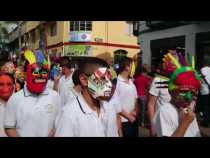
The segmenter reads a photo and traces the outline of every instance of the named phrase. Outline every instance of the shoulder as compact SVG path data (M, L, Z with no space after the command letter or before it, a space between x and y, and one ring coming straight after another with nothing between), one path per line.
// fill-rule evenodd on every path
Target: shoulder
M47 92L48 91L50 95L57 97L59 97L59 96L58 92L50 88L47 88Z
M26 97L24 97L24 92L25 91L21 90L18 92L13 94L9 99L6 105L8 105L6 107L10 106L14 106L17 107L17 106L21 101L22 100Z
M12 95L9 100L18 100L24 97L24 93L23 89L13 94Z
M78 103L76 99L77 98L69 100L68 101L63 108L63 111L67 114L72 113L70 114L75 115L76 112L77 114L79 107Z

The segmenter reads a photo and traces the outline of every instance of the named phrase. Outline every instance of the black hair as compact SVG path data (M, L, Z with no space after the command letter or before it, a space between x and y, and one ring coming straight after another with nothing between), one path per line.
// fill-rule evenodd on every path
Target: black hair
M117 69L117 74L119 74L125 70L126 66L130 65L132 63L132 59L128 57L125 57L120 61L118 71Z
M78 69L77 69L73 72L72 79L72 80L75 86L80 85L80 81L79 77L81 73L82 72Z
M60 66L62 67L66 67L70 69L73 68L73 64L71 60L67 57L62 57L61 59Z
M87 75L92 75L94 72L96 67L105 67L109 68L109 67L108 63L104 60L99 58L94 57L91 57L87 58L83 60L82 60L78 63L78 67L79 67L81 73L83 73Z
M117 84L117 78L114 78L112 81L112 85L116 86Z
M12 81L14 85L15 83L15 79L13 75L9 73L4 73L0 72L0 77L3 76L8 76Z
M19 80L18 78L16 81L16 84L17 82L20 86L20 89L23 89L24 87L24 82Z

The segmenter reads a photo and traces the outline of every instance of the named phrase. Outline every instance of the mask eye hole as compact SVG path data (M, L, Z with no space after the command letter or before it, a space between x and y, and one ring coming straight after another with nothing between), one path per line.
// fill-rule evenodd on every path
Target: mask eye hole
M35 76L38 76L39 75L39 71L37 70L35 70L31 73Z

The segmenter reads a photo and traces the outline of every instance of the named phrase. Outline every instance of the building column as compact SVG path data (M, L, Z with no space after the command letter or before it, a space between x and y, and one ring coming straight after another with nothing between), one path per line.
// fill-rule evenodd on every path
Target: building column
M196 55L196 33L191 32L188 34L186 34L185 41L185 51L186 53L190 53L192 55Z
M142 64L149 64L147 65L151 66L151 53L150 40L144 37L140 36L140 40L139 40L142 52Z

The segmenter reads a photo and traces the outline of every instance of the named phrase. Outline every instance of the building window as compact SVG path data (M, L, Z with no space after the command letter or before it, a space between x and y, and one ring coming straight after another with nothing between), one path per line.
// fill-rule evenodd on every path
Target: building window
M54 23L50 23L49 26L49 35L52 36L56 36L57 34L57 22L52 22Z
M70 21L70 31L92 31L92 21Z

